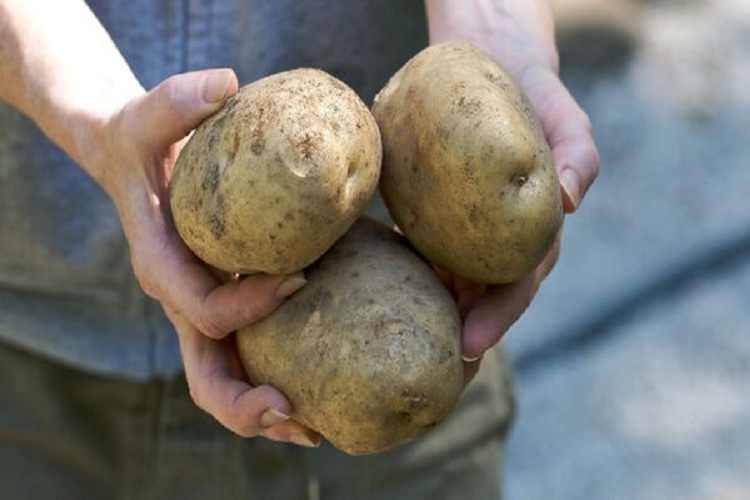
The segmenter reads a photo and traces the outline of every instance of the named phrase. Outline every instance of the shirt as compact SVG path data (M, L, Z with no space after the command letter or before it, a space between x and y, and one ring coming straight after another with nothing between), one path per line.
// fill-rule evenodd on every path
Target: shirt
M177 339L159 304L144 295L131 269L128 247L113 204L85 172L47 139L30 120L0 102L0 294L0 339L91 372L141 379L170 376L182 370ZM422 0L295 1L229 0L93 0L88 3L144 86L149 89L171 74L211 67L232 67L243 85L272 73L303 66L322 68L352 86L368 104L393 73L407 60L427 44L425 14Z

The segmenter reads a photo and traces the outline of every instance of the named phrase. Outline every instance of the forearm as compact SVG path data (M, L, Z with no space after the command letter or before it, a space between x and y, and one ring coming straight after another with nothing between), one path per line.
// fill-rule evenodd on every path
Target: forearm
M517 60L523 60L526 67L531 62L548 67L556 72L558 67L558 58L554 35L554 21L548 0L425 0L431 44L454 38L466 39L486 49L492 47L496 57L498 51L507 50L510 57L503 58L506 65ZM508 68L512 73L515 68Z
M102 173L95 170L101 162L86 161L94 150L106 121L131 98L142 93L142 88L106 32L83 0L0 0L0 75L0 98L31 118L49 138L86 169L91 176L98 180Z

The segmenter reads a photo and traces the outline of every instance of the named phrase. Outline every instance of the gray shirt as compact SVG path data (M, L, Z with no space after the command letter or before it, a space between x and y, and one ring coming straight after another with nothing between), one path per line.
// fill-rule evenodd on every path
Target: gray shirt
M81 169L41 134L32 122L0 102L0 339L90 371L137 379L174 374L182 369L175 334L159 305L143 294L131 270L127 245L112 203ZM275 72L302 66L314 66L330 72L356 89L367 104L395 70L428 42L422 0L295 1L291 0L215 0L91 0L89 4L146 88L152 87L171 74L209 67L232 66L243 84Z

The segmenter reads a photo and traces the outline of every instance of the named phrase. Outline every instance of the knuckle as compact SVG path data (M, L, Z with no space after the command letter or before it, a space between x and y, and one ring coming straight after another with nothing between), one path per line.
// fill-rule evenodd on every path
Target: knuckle
M580 121L580 126L588 132L592 132L592 122L590 117L588 113L584 109L577 105L578 113L578 118Z
M236 296L235 308L238 315L245 323L252 323L259 320L271 312L274 307L279 304L270 295L266 295L265 288L257 286L255 281L247 279L239 284L239 292Z
M203 395L203 391L199 390L195 385L196 384L188 384L189 394L192 400L197 407L204 411L208 411L208 408L206 407L205 400Z
M591 159L592 171L592 175L594 179L598 176L600 169L600 156L596 146L592 145L592 149L591 153L592 157Z
M227 332L216 323L214 319L204 314L199 314L194 318L193 322L196 328L202 333L208 337L216 339L220 339L226 336L228 332Z
M270 305L267 300L261 297L257 297L248 296L240 293L223 303L221 309L214 309L218 315L218 310L222 311L222 315L223 323L227 325L227 329L235 329L245 325L253 323L261 319L269 313L271 309ZM224 331L222 334L229 333Z
M160 83L157 88L157 99L159 99L163 105L168 107L175 106L180 99L180 84L178 75L172 75Z
M238 313L246 322L251 323L255 322L262 318L265 314L265 310L258 301L254 300L248 300L244 301L241 301L238 306Z
M262 430L258 423L249 418L246 412L242 412L238 401L234 400L229 406L228 411L220 422L231 431L240 436L248 438L257 436Z
M131 259L131 263L134 273L143 292L151 298L158 299L158 288L151 278L152 274L150 271L150 266L148 262L133 256Z
M234 419L230 424L225 426L236 434L242 437L248 438L255 437L259 435L260 431L258 427L253 425L246 422L238 421L238 419Z

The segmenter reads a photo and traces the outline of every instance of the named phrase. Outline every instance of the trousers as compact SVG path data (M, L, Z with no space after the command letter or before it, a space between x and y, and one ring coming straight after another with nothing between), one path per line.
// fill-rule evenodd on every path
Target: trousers
M412 499L497 499L501 497L502 451L513 412L511 375L501 351L489 351L478 374L449 418L424 438L389 452L352 458L324 443L319 449L306 449L261 438L242 438L231 433L193 404L183 376L143 382L91 374L0 342L0 500L9 499L259 499Z

